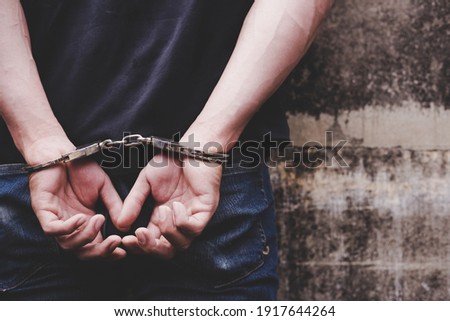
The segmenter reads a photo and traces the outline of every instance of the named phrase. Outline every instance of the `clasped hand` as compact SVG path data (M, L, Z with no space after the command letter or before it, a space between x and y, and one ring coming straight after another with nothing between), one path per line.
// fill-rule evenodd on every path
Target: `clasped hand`
M139 254L149 254L167 258L172 258L176 251L187 249L195 237L203 231L216 209L219 201L219 189L222 172L221 166L188 160L183 162L165 156L159 155L154 157L146 167L142 169L133 187L123 202L114 188L110 179L96 162L84 160L34 173L30 177L30 189L32 206L45 233L50 236L54 237L63 250L71 251L82 260L97 259L117 260L126 257L127 251ZM128 231L139 215L146 199L151 196L156 201L147 226L139 228L133 234L122 238L114 234L104 239L100 230L105 220L104 215L95 212L95 206L98 200L102 200L114 225L121 231ZM120 247L121 243L126 250Z

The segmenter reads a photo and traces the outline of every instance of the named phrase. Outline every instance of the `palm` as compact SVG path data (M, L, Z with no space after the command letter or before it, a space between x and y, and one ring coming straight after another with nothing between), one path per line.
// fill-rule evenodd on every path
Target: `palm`
M77 174L77 168L73 166L70 173L66 167L55 167L43 172L39 172L30 176L30 187L34 210L40 215L45 213L52 215L62 220L66 220L75 215L82 213L91 216L95 215L94 206L95 202L98 198L98 187L101 179L97 178L98 173L91 165L85 176ZM95 177L93 181L87 177Z
M178 202L182 203L186 206L188 213L195 215L204 212L209 212L214 211L217 205L218 197L217 191L220 183L220 168L209 168L202 164L192 165L185 163L184 168L178 163L171 162L164 168L147 167L145 172L146 178L152 186L152 195L157 205L166 205L170 206L173 202Z
M62 248L68 250L74 250L77 255L82 258L92 258L99 255L106 256L106 248L112 249L112 253L120 243L120 239L116 235L104 240L99 230L105 220L103 215L96 214L95 206L99 198L102 198L111 215L119 215L122 203L108 178L101 168L94 162L86 161L63 166L59 166L35 173L30 176L30 191L33 208L45 232L51 236L55 236L57 241ZM121 250L117 249L115 256L124 256Z
M136 252L155 253L169 258L173 253L172 247L184 249L191 243L192 239L202 231L216 210L219 199L219 189L221 177L221 166L212 166L199 162L192 163L188 160L183 163L176 160L159 156L151 161L142 171L133 188L125 201L119 225L127 229L137 217L146 198L151 194L155 202L155 208L153 212L147 229L137 229L136 234L146 241L147 249L138 248L136 237L129 237L124 239L125 245ZM161 216L161 212L168 212L168 215ZM162 164L165 159L166 163Z

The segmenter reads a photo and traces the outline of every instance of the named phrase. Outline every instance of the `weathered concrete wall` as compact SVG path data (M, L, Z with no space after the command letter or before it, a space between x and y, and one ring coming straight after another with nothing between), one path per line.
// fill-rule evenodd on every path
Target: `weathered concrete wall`
M294 145L300 146L309 141L324 142L325 131L333 130L335 140L344 139L349 141L342 153L349 167L334 166L312 169L301 166L289 169L281 165L271 171L277 204L280 236L281 278L280 299L314 300L450 300L450 133L450 2L446 0L427 1L405 0L337 0L333 10L306 57L295 71L284 89L284 105L287 109Z

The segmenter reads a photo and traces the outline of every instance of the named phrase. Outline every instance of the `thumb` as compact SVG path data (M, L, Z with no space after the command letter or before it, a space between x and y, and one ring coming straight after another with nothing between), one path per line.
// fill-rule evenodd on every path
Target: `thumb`
M115 223L116 227L121 231L128 231L132 225L139 215L143 206L151 191L151 184L144 172L145 171L141 171L134 185L125 200L120 214Z

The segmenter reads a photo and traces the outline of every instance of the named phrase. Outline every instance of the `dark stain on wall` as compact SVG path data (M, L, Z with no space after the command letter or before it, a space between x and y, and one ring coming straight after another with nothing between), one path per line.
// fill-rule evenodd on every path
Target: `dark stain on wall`
M301 164L294 168L287 168L282 164L271 170L278 216L280 255L280 274L282 282L279 294L279 299L300 300L449 300L450 272L450 215L450 163L450 150L410 150L398 148L350 148L343 149L342 154L349 167L321 167L311 170Z
M283 105L291 112L302 112L317 116L321 113L336 114L340 111L358 109L368 105L392 106L410 100L418 102L427 108L432 103L450 108L450 57L449 52L450 22L450 1L444 0L423 1L413 0L376 0L372 1L350 0L337 0L333 9L309 51L282 89Z

